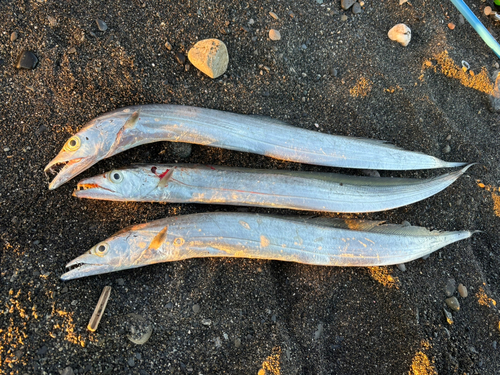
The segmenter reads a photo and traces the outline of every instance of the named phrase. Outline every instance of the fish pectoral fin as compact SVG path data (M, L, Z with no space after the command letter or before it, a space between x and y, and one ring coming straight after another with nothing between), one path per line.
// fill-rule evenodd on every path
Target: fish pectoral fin
M166 226L155 236L151 242L146 250L152 250L157 251L165 240L167 236L168 226Z
M160 175L160 179L157 186L161 188L167 187L166 186L168 182L172 176L174 169L175 168L173 168L169 170L167 169L164 173Z
M140 108L132 114L126 121L124 125L122 127L118 132L116 136L115 140L108 153L107 152L107 157L112 156L120 144L124 134L126 130L128 130L134 128L138 121L141 110L141 108Z
M167 236L168 226L166 226L155 236L149 245L137 258L135 262L138 263L146 263L156 255L160 247L165 240Z

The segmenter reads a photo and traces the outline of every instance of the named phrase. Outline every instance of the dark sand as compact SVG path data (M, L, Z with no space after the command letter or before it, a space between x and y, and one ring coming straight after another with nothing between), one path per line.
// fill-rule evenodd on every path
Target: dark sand
M59 374L69 365L77 374L255 374L264 367L269 374L499 374L499 312L492 300L499 300L499 212L495 215L494 200L500 184L498 115L489 111L486 74L491 74L498 59L467 23L463 24L451 2L415 0L400 7L398 0L367 0L361 15L340 11L340 2L293 1L132 1L94 2L36 0L0 2L0 57L0 233L2 252L0 263L0 374ZM485 232L442 249L426 259L408 263L406 273L393 266L377 269L316 267L270 261L202 259L177 262L66 282L59 281L67 262L125 226L173 215L213 211L237 211L238 207L167 204L119 203L79 200L70 196L78 178L51 192L42 168L57 154L67 139L89 120L114 108L145 103L173 103L275 117L298 127L334 134L383 139L406 149L424 152L451 161L479 162L451 187L424 202L387 212L346 216L402 222L443 230L477 229ZM86 177L134 162L186 162L267 168L332 171L340 170L299 165L248 154L194 145L190 158L177 158L168 142L139 147L101 162L79 177ZM226 75L213 81L193 68L186 72L175 59L175 52L185 53L198 40L213 37L225 41L231 57ZM127 340L124 323L132 312L149 319L155 328L150 340L140 347ZM470 295L464 299L455 292L461 306L450 325L443 314L446 284L450 278L467 286ZM112 284L111 299L96 334L85 329L103 287ZM389 40L386 32L400 21L410 25L413 35L410 45L405 48ZM18 54L25 49L33 51L41 61L34 71L21 71L13 68ZM411 172L380 172L384 176L426 177L441 174L442 170ZM467 60L476 76L452 74L452 66ZM272 43L268 37L269 28L280 29L283 40ZM260 213L291 214L287 210L249 209ZM110 29L98 32L96 18L104 19ZM478 15L485 3L468 1ZM500 29L482 15L483 22L497 33ZM50 26L48 15L57 19L57 26ZM16 30L19 37L12 43L9 35ZM267 12L273 11L281 18L274 20ZM172 43L172 51L165 49L165 41ZM442 153L448 144L452 152ZM337 68L337 77L328 71Z

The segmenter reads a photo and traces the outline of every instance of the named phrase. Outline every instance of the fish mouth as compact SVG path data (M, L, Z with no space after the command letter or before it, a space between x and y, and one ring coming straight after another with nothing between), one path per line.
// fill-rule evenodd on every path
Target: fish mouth
M66 265L66 269L70 269L59 278L62 280L70 280L90 276L112 272L117 270L111 266L106 264L87 263L80 259L81 258L77 258L72 261Z
M92 182L88 180L83 180L78 183L76 188L73 192L73 196L78 198L99 199L108 199L112 198L116 195L116 191L113 190L100 185L98 183Z
M61 158L59 156L54 159L45 167L44 171L47 176L56 174L54 178L49 185L49 190L55 189L71 179L85 170L95 163L92 157L85 157L77 158L69 160L60 160Z

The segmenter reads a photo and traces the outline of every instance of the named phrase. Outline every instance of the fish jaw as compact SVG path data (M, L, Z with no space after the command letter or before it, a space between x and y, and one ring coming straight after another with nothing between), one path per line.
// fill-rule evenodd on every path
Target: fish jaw
M61 276L61 280L68 280L107 273L121 270L120 266L119 268L107 263L104 263L102 258L97 257L91 254L86 253L76 258L67 264L66 266L69 270Z
M118 270L108 265L94 264L82 264L74 267L77 267L72 269L61 275L60 279L64 281L96 275L113 272ZM65 266L69 268L69 265Z
M102 175L82 180L78 182L77 187L73 192L73 196L79 198L95 199L112 200L122 200L117 192L109 187L104 185L111 185L109 184L105 184L106 180L106 175Z
M95 156L79 157L68 157L68 153L64 151L60 151L62 152L45 167L44 171L47 176L50 173L57 173L53 180L49 183L49 190L55 189L79 174L89 168L97 162ZM61 163L65 165L58 172L57 169Z

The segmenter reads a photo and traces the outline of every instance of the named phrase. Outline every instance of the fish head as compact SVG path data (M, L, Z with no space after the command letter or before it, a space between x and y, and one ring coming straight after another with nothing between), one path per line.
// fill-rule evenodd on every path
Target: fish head
M147 230L140 230L147 224L142 224L124 229L116 234L92 247L89 251L69 262L65 267L69 270L61 276L61 280L68 280L129 269L139 267L148 264L157 263L149 259L145 259L144 253L148 251L148 245L155 236Z
M145 199L149 196L149 200L151 200L151 192L156 189L159 181L158 177L151 169L151 167L143 166L133 166L125 168L112 170L106 173L82 180L78 183L75 191L73 192L73 196L80 198L97 199L120 201L141 201Z
M125 130L132 128L137 123L139 111L133 112L133 107L115 111L98 117L91 121L81 130L76 134L69 138L57 156L46 166L44 170L46 174L51 173L56 175L49 185L50 190L55 189L101 160L125 150L133 146L134 137L125 136Z

